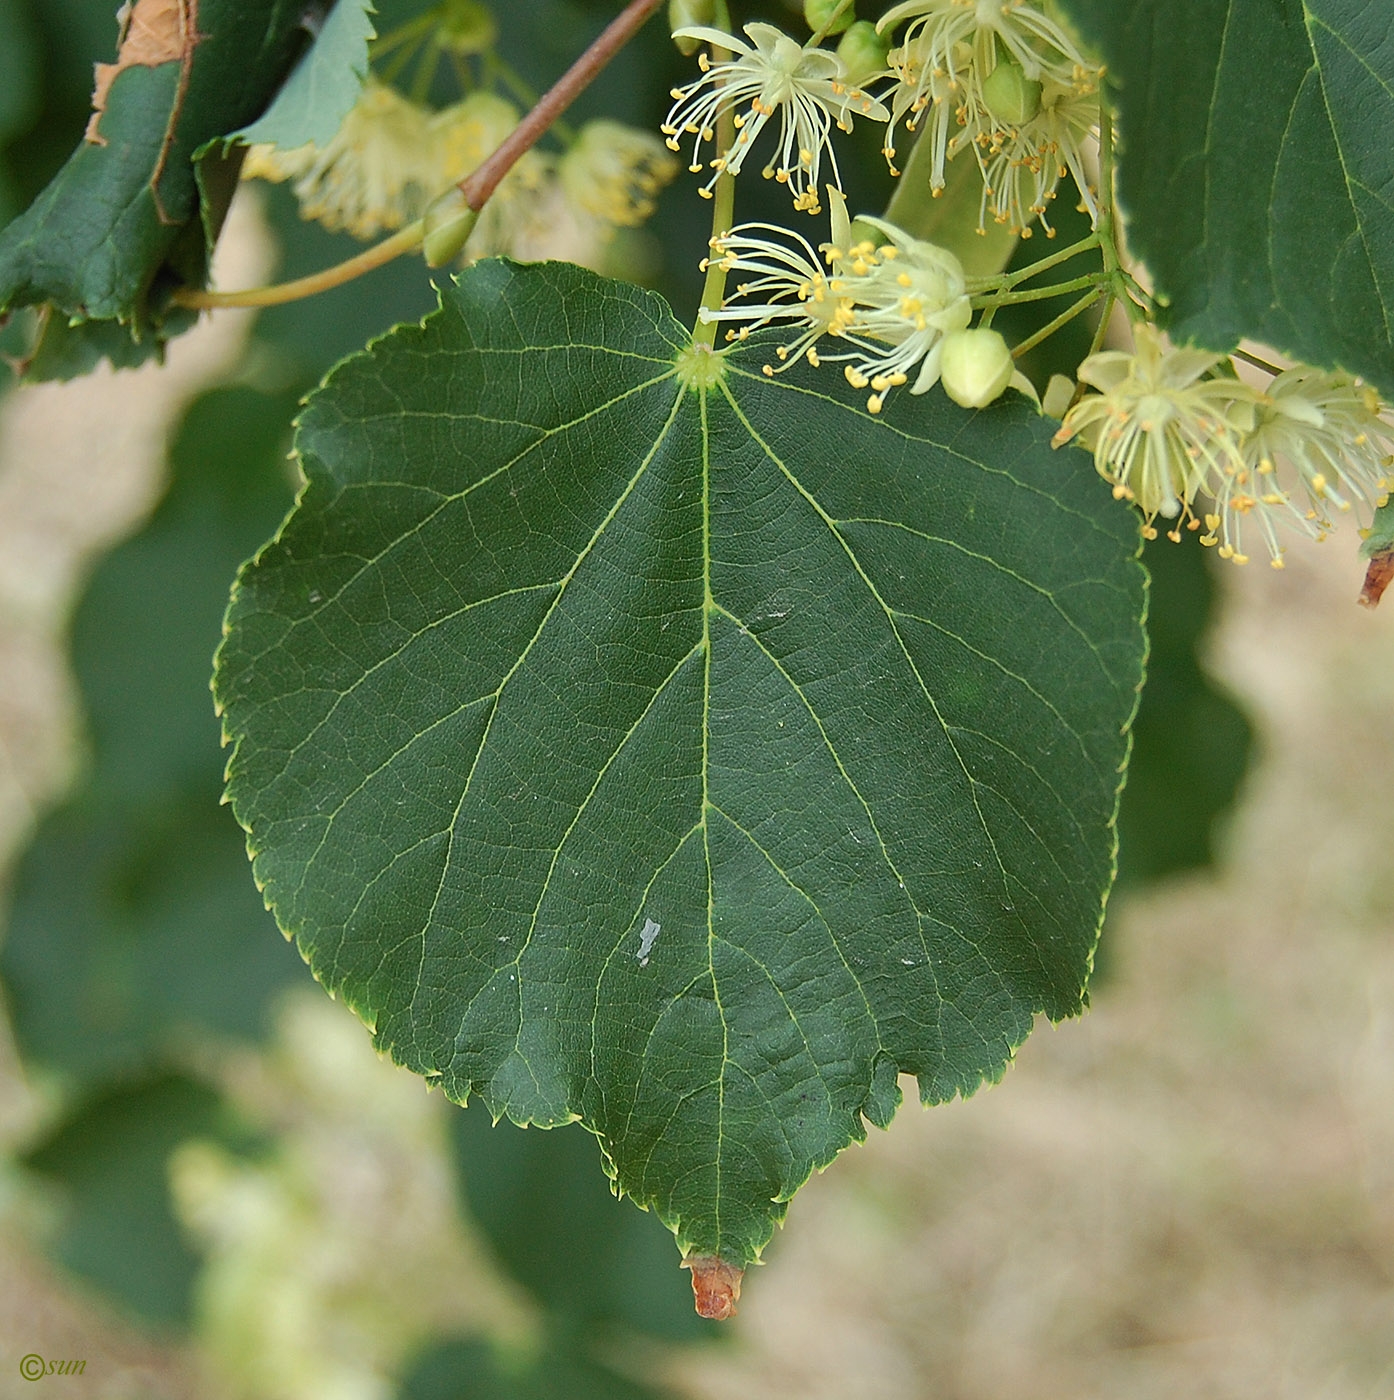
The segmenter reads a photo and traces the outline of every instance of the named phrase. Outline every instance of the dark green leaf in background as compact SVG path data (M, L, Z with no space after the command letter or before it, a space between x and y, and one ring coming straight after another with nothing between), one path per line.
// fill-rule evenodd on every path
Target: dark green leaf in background
M374 1026L380 1046L460 1099L477 1092L495 1114L549 1126L580 1117L599 1138L621 1189L655 1210L687 1251L749 1262L810 1172L893 1113L902 1069L936 1102L998 1077L1039 1010L1056 1017L1078 1011L1113 861L1113 820L1143 651L1136 525L1100 485L1086 455L1048 450L1049 426L1020 404L971 416L936 396L899 398L879 421L835 377L764 379L759 346L731 360L724 384L699 394L674 374L688 339L659 298L559 263L520 269L495 261L468 271L422 328L403 328L338 369L304 414L297 443L309 481L295 515L240 579L215 684L234 751L229 788L269 901L320 977Z
M569 1334L545 1338L536 1352L514 1353L480 1340L450 1340L434 1345L417 1358L398 1393L398 1400L656 1400L662 1393L622 1375L588 1353L580 1336Z
M1232 810L1251 757L1254 730L1234 698L1205 670L1204 651L1218 606L1214 556L1188 537L1179 546L1163 538L1148 543L1144 557L1150 575L1148 680L1133 730L1134 742L1119 819L1120 842L1119 885L1132 885L1212 865L1216 861L1221 827Z
M56 1196L56 1229L48 1244L57 1259L86 1282L104 1290L122 1314L167 1327L185 1327L191 1323L198 1258L186 1243L174 1214L168 1179L169 1158L178 1145L191 1137L211 1138L229 1147L251 1147L251 1139L214 1090L185 1076L171 1074L106 1089L79 1103L24 1159L23 1163L50 1183Z
M312 384L319 380L333 365L400 321L421 319L436 303L435 291L419 260L401 258L380 269L304 301L268 308L259 314L254 332L258 343ZM303 220L291 191L283 184L265 188L263 202L282 254L271 281L290 280L331 266L361 251L362 245L344 233L332 233L312 221Z
M37 40L33 24L27 11L21 4L7 4L0 8L0 144L27 124L38 104L39 72Z
M231 815L220 805L216 722L208 711L207 671L231 572L283 514L291 493L285 454L287 423L297 396L234 388L209 392L191 406L172 449L173 477L167 494L142 531L112 551L94 572L74 617L73 662L88 716L92 760L82 782L64 806L44 819L17 867L0 962L15 1034L25 1056L83 1079L99 1079L168 1060L177 1049L212 1032L253 1037L264 1028L271 992L300 971L295 957L280 941L247 880L243 844Z
M1225 351L1247 336L1308 362L1361 374L1394 398L1394 10L1369 0L1063 0L1083 31L1100 49L1118 89L1121 186L1132 250L1145 261L1167 301L1166 325L1173 336Z
M585 1326L617 1326L672 1340L690 1339L701 1326L687 1299L671 1287L672 1243L659 1222L618 1202L601 1174L596 1139L576 1125L553 1131L497 1132L482 1103L451 1116L451 1134L470 1218L489 1241L500 1264L557 1318Z

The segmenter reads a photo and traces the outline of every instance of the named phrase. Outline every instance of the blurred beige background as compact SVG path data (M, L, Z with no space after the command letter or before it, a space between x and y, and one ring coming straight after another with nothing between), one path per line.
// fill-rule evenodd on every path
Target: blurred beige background
M1227 864L1110 909L1108 969L1085 1019L1035 1033L1002 1084L971 1101L926 1113L913 1106L801 1192L764 1268L750 1274L732 1346L659 1358L673 1385L694 1397L796 1400L1000 1400L1027 1395L1087 1400L1380 1400L1394 1395L1394 831L1394 601L1372 614L1355 606L1361 575L1352 534L1289 551L1287 571L1227 569L1225 608L1210 660L1258 722L1261 754L1229 832ZM229 314L172 346L169 366L17 391L0 406L0 863L72 767L74 712L58 638L87 558L137 524L154 499L165 437L182 401L227 371L244 328ZM148 1343L54 1273L28 1241L35 1210L12 1167L0 1167L0 1395L33 1394L7 1364L27 1351L89 1360L66 1393L115 1400L208 1399L219 1392L192 1355ZM27 1084L7 1047L0 1051L0 1153L22 1145L50 1109L43 1085ZM261 259L254 231L243 230L219 276L224 285L247 285ZM448 1266L471 1277L439 1281L442 1292L481 1290L486 1270L464 1242ZM421 1086L402 1073L403 1101ZM390 1229L369 1210L365 1230Z

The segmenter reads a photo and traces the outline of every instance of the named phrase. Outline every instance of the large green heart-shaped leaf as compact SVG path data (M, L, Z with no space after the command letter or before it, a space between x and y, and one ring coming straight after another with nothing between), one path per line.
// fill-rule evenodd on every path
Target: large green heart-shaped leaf
M568 266L486 263L465 274L420 327L401 328L337 369L303 414L297 443L308 481L295 513L237 584L215 683L233 753L228 787L269 902L324 984L351 1004L400 1062L522 1124L585 1121L622 1190L659 1213L687 1252L743 1265L759 1253L798 1185L898 1104L897 1070L917 1075L925 1100L944 1100L998 1077L1040 1010L1055 1018L1079 1010L1114 858L1113 822L1143 658L1138 530L1079 452L1050 452L1048 424L1021 402L973 416L941 398L900 396L876 419L838 377L804 368L769 380L754 344L720 360L696 349L657 296Z
M1105 58L1119 89L1122 194L1129 216L1129 239L1169 301L1168 328L1178 337L1225 350L1250 336L1306 361L1362 374L1394 396L1394 34L1388 5L1361 0L1063 0Z

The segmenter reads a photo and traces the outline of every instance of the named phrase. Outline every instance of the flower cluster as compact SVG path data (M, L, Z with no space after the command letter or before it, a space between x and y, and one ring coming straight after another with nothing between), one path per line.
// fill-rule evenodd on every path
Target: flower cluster
M1089 62L1059 24L1026 0L908 0L886 12L877 26L884 31L909 20L901 45L890 51L889 64L896 80L884 151L894 170L894 132L902 120L912 133L928 121L931 189L943 189L947 162L966 147L974 152L984 184L979 227L988 217L1027 237L1036 218L1052 234L1046 211L1064 174L1070 173L1091 216L1098 216L1083 153L1099 121L1098 89L1103 69Z
M712 240L712 255L728 270L753 275L735 288L743 303L700 312L702 320L728 322L727 339L746 339L752 331L776 321L791 321L799 330L795 338L775 351L782 368L805 358L816 367L824 360L843 363L845 377L856 389L869 388L868 410L879 413L889 390L915 378L910 393L923 394L939 380L944 337L969 325L971 310L962 266L954 255L876 218L862 221L885 240L855 239L842 197L831 189L832 239L817 251L800 235L762 223L742 225ZM830 353L823 343L825 337L838 343ZM776 365L765 365L767 375L780 372Z
M699 55L700 77L684 87L672 89L673 105L662 127L670 149L678 151L682 134L694 136L691 172L702 172L701 144L713 141L721 114L733 110L736 135L730 147L707 162L712 173L702 191L708 196L723 170L737 176L763 128L778 113L782 122L776 149L761 173L789 186L797 209L818 214L822 162L826 155L837 187L842 185L830 139L833 127L850 132L853 113L884 121L890 116L885 107L850 81L842 58L832 51L801 45L773 25L753 23L743 27L749 43L719 30L697 27L676 29L675 38L702 41L736 56L713 64L704 53Z
M1279 373L1263 391L1232 376L1226 357L1206 351L1167 346L1154 327L1135 328L1135 351L1093 354L1080 368L1080 378L1100 391L1079 401L1064 417L1055 445L1076 437L1092 449L1097 467L1119 497L1137 502L1144 515L1144 533L1155 538L1157 516L1176 522L1167 534L1178 541L1184 525L1236 563L1248 563L1246 536L1257 532L1275 568L1283 567L1282 531L1285 527L1319 539L1333 526L1332 514L1353 512L1364 524L1394 487L1394 428L1381 417L1384 407L1375 391L1349 375L1301 366ZM1211 506L1196 513L1195 502L1203 496Z
M1053 236L1047 210L1064 175L1071 176L1089 213L1098 216L1085 153L1098 125L1101 67L1089 60L1055 18L1027 0L908 0L891 8L875 26L852 26L837 51L800 43L771 24L746 24L743 38L699 25L673 31L681 45L708 44L721 61L699 54L700 77L672 92L674 103L662 127L669 148L679 151L684 136L693 137L690 171L709 174L701 193L710 197L721 173L740 174L764 127L779 117L779 135L761 173L789 186L796 208L817 214L825 167L839 191L842 182L831 140L834 130L849 131L854 114L886 123L885 155L895 171L895 132L902 124L925 144L930 189L943 190L949 160L965 149L972 151L983 181L979 228L990 218L1027 237L1036 220ZM888 67L867 75L866 60L902 22L906 27L897 47L883 49ZM718 142L717 127L727 113L733 114L734 137L704 162L703 145Z
M242 179L289 180L304 217L364 239L417 217L436 188L434 162L425 155L430 145L430 114L388 86L369 77L359 97L328 144L322 147L312 143L288 150L268 145L254 145L248 150L242 166Z
M521 114L511 102L488 91L476 91L451 106L434 111L411 101L370 76L358 101L328 145L284 150L269 146L252 146L243 165L243 177L290 182L304 217L364 239L401 227L422 215L433 198L474 171L514 128ZM560 158L530 150L514 165L484 208L463 253L468 260L499 252L532 257L561 256L595 265L617 229L639 225L651 214L657 193L676 174L677 164L657 137L606 119L587 123Z

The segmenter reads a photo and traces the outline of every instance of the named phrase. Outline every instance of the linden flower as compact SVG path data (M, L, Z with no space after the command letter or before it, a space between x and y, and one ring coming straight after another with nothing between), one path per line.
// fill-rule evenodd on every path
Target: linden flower
M967 328L972 316L963 266L951 252L909 235L883 220L867 217L862 220L889 240L878 248L866 243L850 249L857 278L851 292L859 307L851 328L864 352L845 366L844 375L855 388L872 387L868 410L879 413L889 389L907 382L911 372L918 368L910 393L925 394L939 379L944 335Z
M844 375L855 388L871 387L868 410L880 412L887 392L917 374L911 393L923 394L939 380L943 336L968 326L971 312L962 265L950 252L911 237L890 223L870 218L863 220L888 240L879 246L868 240L851 243L851 227L841 195L832 190L832 241L821 248L826 274L812 246L798 234L765 224L744 225L713 241L714 254L724 259L726 268L757 274L737 288L735 296L753 298L749 303L701 313L702 319L744 323L727 333L727 339L745 339L751 332L779 319L794 322L801 334L775 351L785 367L804 357L816 367L824 360L844 362ZM823 336L839 339L850 348L831 354L817 348ZM780 372L774 365L764 366L767 376Z
M560 196L551 157L530 149L518 160L485 204L464 250L464 260L468 262L498 254L522 257L549 233L549 209ZM548 257L565 257L563 252L549 251ZM556 242L547 242L549 250L559 247Z
M243 179L290 180L303 217L319 221L331 230L344 229L356 237L368 238L383 230L397 229L421 214L428 199L445 183L437 174L428 112L370 76L358 100L330 142L321 149L312 143L287 151L269 146L252 146L241 171Z
M1272 478L1277 468L1285 465L1297 474L1308 502L1306 517L1321 531L1331 528L1329 508L1345 513L1354 510L1365 523L1373 511L1384 504L1394 486L1394 428L1380 417L1384 406L1375 390L1346 374L1298 366L1277 375L1259 403L1255 428L1245 444L1245 458L1257 476Z
M435 113L428 126L429 160L435 193L461 181L490 156L515 127L521 114L515 105L496 94L479 91ZM514 254L533 237L547 195L553 184L551 158L533 150L526 152L506 175L485 205L462 253L466 262L496 254Z
M1135 349L1132 353L1108 351L1090 356L1080 367L1079 377L1101 391L1086 397L1069 410L1053 440L1056 447L1078 434L1092 440L1096 468L1113 485L1115 497L1136 501L1145 517L1144 535L1155 538L1154 518L1183 518L1191 529L1200 527L1190 508L1198 490L1219 498L1231 494L1247 475L1242 450L1242 436L1252 426L1257 393L1239 380L1226 377L1203 378L1226 358L1205 350L1167 347L1156 328L1141 324L1134 329ZM1227 541L1224 553L1244 563L1243 553ZM1179 540L1178 527L1168 533Z
M571 203L614 227L633 227L642 224L654 210L657 195L676 173L677 163L656 137L612 120L589 121L580 131L575 144L561 159L557 174Z
M506 241L506 246L490 246L484 241L466 244L466 257L477 258L498 250L524 262L559 260L573 262L604 273L610 248L616 233L615 226L575 205L557 179L544 175L540 186L519 203L520 218L505 232L496 236L496 242Z
M796 208L816 214L820 209L818 191L824 153L831 164L834 182L840 187L840 175L831 143L831 128L851 131L851 111L880 120L888 119L885 107L846 81L844 62L832 51L805 48L774 26L755 22L743 27L750 43L715 29L688 26L674 31L674 38L691 38L738 54L734 60L712 64L704 53L698 56L703 76L684 87L671 90L675 102L661 128L671 150L679 150L679 134L695 135L691 172L701 172L701 143L713 140L716 122L723 111L749 103L749 110L734 117L738 133L730 149L709 162L713 173L701 192L708 197L722 170L738 175L757 136L776 112L782 118L777 153L761 173L791 186Z
M1250 529L1257 531L1269 553L1272 568L1284 568L1283 551L1276 526L1282 524L1315 538L1321 537L1309 517L1305 517L1286 493L1279 489L1271 479L1246 468L1228 473L1207 488L1214 500L1215 510L1204 515L1205 533L1200 537L1203 545L1219 545L1219 555L1241 565L1250 561L1244 537Z
M1276 376L1265 392L1256 396L1253 423L1242 444L1243 466L1227 474L1214 490L1215 513L1206 515L1204 543L1219 543L1221 555L1246 563L1244 531L1256 528L1269 551L1273 568L1283 568L1283 553L1276 527L1282 525L1319 540L1333 527L1329 511L1354 512L1365 522L1386 499L1394 480L1391 471L1394 429L1380 418L1383 405L1373 389L1344 374L1299 365ZM1295 473L1305 501L1294 500L1282 477Z
M520 118L520 112L511 102L492 93L480 91L436 112L430 119L428 139L433 148L436 187L441 190L459 182L476 169L502 142L512 131Z
M1055 234L1046 217L1048 203L1055 198L1058 183L1068 172L1073 178L1092 221L1098 221L1097 203L1084 164L1083 149L1100 120L1097 92L1046 82L1043 87L1039 111L1027 121L1012 127L995 127L987 136L979 138L975 149L984 181L980 226L988 212L999 222L1024 237L1030 237L1029 224L1038 217L1050 238Z
M1070 85L1091 70L1079 50L1061 27L1025 0L906 0L887 11L876 24L881 32L910 19L903 45L917 53L919 90L926 90L933 75L942 73L952 80L961 80L967 67L974 64L984 77L997 65L997 44L1019 65L1028 79Z
M945 186L945 165L964 145L975 142L989 130L991 121L977 90L978 81L968 45L961 45L958 65L953 71L935 66L931 45L923 36L891 51L887 59L898 82L890 94L891 108L882 152L895 175L901 174L895 166L894 131L904 121L907 132L915 133L927 110L930 126L925 138L932 153L930 185L934 191Z
M580 231L565 209L550 157L534 149L524 153L499 185L482 210L461 254L466 263L497 254L534 258L559 257L593 265L600 241L589 227ZM516 126L521 114L513 103L494 93L478 91L435 113L430 122L431 162L437 191L459 183L491 155Z
M726 321L743 323L726 331L726 340L741 340L774 321L793 321L802 332L794 341L777 348L777 356L786 366L806 357L815 368L821 362L815 345L823 335L840 336L853 319L851 298L844 295L845 283L837 274L840 264L835 261L826 276L818 253L800 233L765 223L747 223L711 240L712 255L727 270L756 274L753 280L740 282L732 296L751 299L741 305L699 310L699 319L706 323ZM850 222L843 197L834 189L829 190L833 240L845 246L850 242ZM776 373L775 366L765 366L766 373ZM796 246L790 247L780 240L792 240ZM709 260L700 265L705 272Z
M945 186L945 162L966 144L974 148L986 187L980 218L981 228L988 212L1020 233L1044 210L1066 168L1074 175L1092 215L1096 214L1080 152L1098 118L1096 94L1101 70L1087 62L1068 35L1050 18L1022 0L909 0L883 15L878 30L911 18L903 43L888 59L897 79L883 152L894 169L894 130L903 118L912 132L928 111L931 159L930 187L937 191Z

